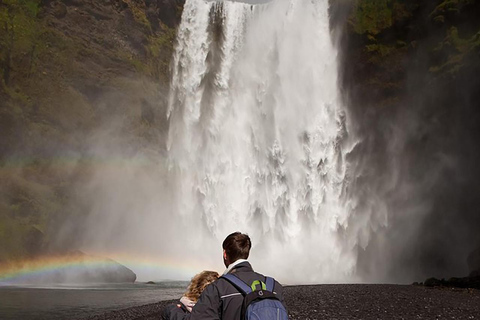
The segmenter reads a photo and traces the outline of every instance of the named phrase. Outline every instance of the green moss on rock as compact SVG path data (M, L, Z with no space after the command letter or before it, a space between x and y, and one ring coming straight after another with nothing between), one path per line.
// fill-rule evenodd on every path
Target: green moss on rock
M367 1L363 0L356 0L355 2L353 14L351 20L354 30L359 34L368 33L374 35L378 34L382 30L391 26L393 22L392 11L392 1L390 0Z
M472 55L478 54L480 46L480 30L473 36L467 39L461 38L458 33L458 29L455 27L451 27L447 32L445 39L433 50L437 52L449 52L442 64L431 66L429 71L436 74L445 74L450 76L454 76L464 66L466 58L470 57Z

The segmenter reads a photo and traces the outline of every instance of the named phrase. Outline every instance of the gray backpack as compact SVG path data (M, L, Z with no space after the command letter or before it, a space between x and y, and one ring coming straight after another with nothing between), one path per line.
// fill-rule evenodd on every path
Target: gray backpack
M226 274L221 277L225 279L235 286L244 297L243 305L242 306L241 319L248 320L288 320L288 314L285 308L274 292L275 280L270 277L265 277L265 283L259 280L255 280L250 286L233 274Z

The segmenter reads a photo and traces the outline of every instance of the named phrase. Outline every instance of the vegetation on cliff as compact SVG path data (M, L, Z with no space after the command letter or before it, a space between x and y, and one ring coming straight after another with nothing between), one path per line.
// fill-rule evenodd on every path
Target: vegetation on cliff
M166 1L119 0L107 1L80 0L70 1L36 0L5 0L0 3L0 241L0 261L27 257L50 250L49 245L61 221L86 213L87 207L71 198L92 172L92 167L103 161L89 150L89 145L101 134L110 134L113 143L123 147L133 154L144 149L161 148L159 137L165 129L164 105L169 76L169 64L183 4L182 0Z
M343 57L349 57L350 67L344 69L344 79L363 79L367 73L369 81L361 83L367 87L356 88L355 93L363 92L373 102L379 98L388 104L389 99L399 95L406 87L406 77L410 75L410 71L416 68L421 73L427 70L433 80L440 77L453 79L466 68L480 68L478 56L480 49L480 22L477 18L479 13L479 4L472 0L461 0L431 1L427 2L390 0L372 1L355 0L357 1L331 1L333 6L339 6L350 12L345 29ZM355 62L360 64L355 67Z

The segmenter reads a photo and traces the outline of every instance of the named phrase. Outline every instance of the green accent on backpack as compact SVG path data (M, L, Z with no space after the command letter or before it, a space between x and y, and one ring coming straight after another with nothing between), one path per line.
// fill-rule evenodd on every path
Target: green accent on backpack
M261 289L264 290L268 290L266 289L266 285L265 283L258 280L256 280L252 283L251 287L253 292L254 291L258 290L256 288L257 285L261 285Z

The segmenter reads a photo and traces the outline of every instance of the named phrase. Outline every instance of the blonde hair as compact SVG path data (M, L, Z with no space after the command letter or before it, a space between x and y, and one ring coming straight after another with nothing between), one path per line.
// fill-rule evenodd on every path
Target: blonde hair
M199 299L200 295L207 286L219 278L219 274L214 271L202 271L202 272L194 276L191 281L189 285L185 294L185 297L195 302Z

